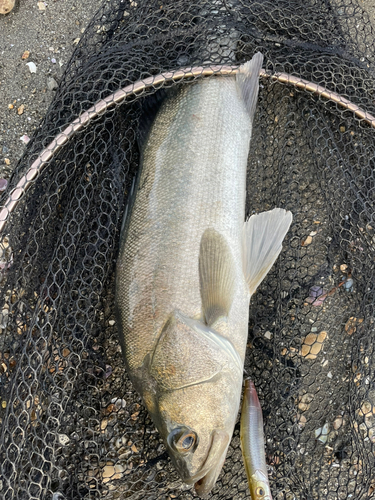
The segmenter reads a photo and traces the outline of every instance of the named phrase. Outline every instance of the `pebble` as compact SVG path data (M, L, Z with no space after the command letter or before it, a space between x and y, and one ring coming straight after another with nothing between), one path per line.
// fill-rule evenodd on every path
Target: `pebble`
M108 322L110 326L116 325L115 324L115 320L109 320L109 322Z
M265 338L269 340L271 339L272 335L273 334L269 331L266 331L264 335Z
M15 0L0 0L0 14L8 14L13 9L15 4Z
M329 431L329 424L327 423L325 423L323 427L315 430L315 436L318 440L324 444L327 442Z
M26 134L22 136L21 135L20 140L26 144L30 141L30 139Z
M111 480L117 479L121 479L123 471L125 470L123 466L119 464L116 464L115 466L111 463L108 464L110 465L106 465L103 469L103 476L102 474L103 479L103 483L105 483Z
M323 331L318 334L313 333L309 333L305 338L301 350L301 355L307 359L315 359L323 347L323 343L327 336L327 331Z
M22 103L18 108L17 111L18 115L22 115L24 112L25 107Z
M56 64L56 59L54 58L52 58L51 61L53 64Z
M341 266L340 264L340 269L343 273L347 268L348 266L346 264L342 264Z
M6 165L10 165L10 160L7 158L5 158L4 161Z
M9 108L10 110L14 108L14 105L13 104L9 104L8 106L8 110Z
M348 278L344 284L344 288L347 292L351 292L353 289L353 280L352 278Z
M298 405L299 410L303 411L303 412L309 409L311 403L314 397L314 395L309 393L306 393L306 394L302 396L300 401Z
M307 236L305 240L303 240L301 244L303 245L301 246L307 246L311 244L312 242L312 238L309 234L309 236Z
M360 415L358 416L368 415L374 412L375 411L375 407L374 409L369 401L365 401L361 406L361 407L358 413Z
M0 191L2 191L6 190L8 183L8 181L6 179L2 178L0 178Z
M36 73L37 69L37 68L34 62L30 62L26 64L28 66L31 73Z
M40 1L37 3L39 10L44 11L46 10L46 4L42 1Z
M356 332L357 326L363 322L363 318L350 317L346 324L345 325L345 330L349 336Z
M54 78L50 77L48 78L47 79L47 86L50 91L54 90L54 89L58 88L58 84Z
M334 420L333 424L333 428L336 430L338 430L343 424L343 418L340 416L339 416Z
M63 434L58 434L58 438L61 445L65 446L66 445L70 442L70 438L67 435Z
M111 401L112 405L113 403L117 409L124 408L126 407L126 401L124 399L114 398Z
M25 50L21 57L23 60L28 59L29 55L30 55L30 51L26 50L26 52Z

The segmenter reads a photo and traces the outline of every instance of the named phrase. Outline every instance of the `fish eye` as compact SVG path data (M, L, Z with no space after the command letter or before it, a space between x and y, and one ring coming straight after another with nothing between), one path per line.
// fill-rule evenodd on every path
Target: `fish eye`
M197 436L195 432L184 428L178 428L171 432L168 438L169 443L177 452L181 453L185 453L190 451L194 449L194 448L197 443Z
M265 491L263 487L257 487L256 491L256 495L262 497L265 495Z

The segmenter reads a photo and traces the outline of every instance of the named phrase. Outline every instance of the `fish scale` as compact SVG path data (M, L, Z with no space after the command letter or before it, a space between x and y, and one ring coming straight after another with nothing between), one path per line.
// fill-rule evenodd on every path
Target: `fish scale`
M202 309L199 285L198 266L199 247L202 234L207 227L213 227L226 236L236 261L239 280L242 275L242 261L240 253L245 204L245 188L248 147L251 133L251 123L237 90L234 78L215 78L184 87L169 101L156 118L145 152L140 182L141 189L134 204L127 239L128 243L124 250L124 259L130 263L119 279L119 295L133 289L144 290L138 297L137 303L128 299L132 305L123 315L125 344L134 343L134 336L141 340L138 349L134 349L128 363L130 369L140 366L159 334L162 326L173 309L177 308L190 317L200 316ZM231 339L240 353L244 355L243 328L230 333ZM233 307L232 316L242 318L248 314L248 306L245 299L239 307ZM127 316L139 318L135 330L127 325ZM238 290L238 297L246 296L246 284L242 278L242 288ZM170 126L176 107L179 111L175 122ZM237 132L228 135L231 128ZM243 134L237 131L243 127ZM153 287L147 287L153 281Z

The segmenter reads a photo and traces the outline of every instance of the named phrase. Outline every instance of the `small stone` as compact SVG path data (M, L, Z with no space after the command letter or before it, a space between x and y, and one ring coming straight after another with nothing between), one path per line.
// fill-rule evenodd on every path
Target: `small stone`
M116 325L115 324L115 320L109 320L109 322L108 322L110 326Z
M345 132L346 128L345 130L345 126L340 126L340 132L343 132L341 133Z
M30 139L25 133L24 135L20 137L20 140L26 144L30 141Z
M324 444L327 442L329 431L329 424L327 423L325 423L323 427L315 430L315 436L318 440Z
M26 50L26 52L25 50L21 57L23 60L28 59L29 55L30 55L30 51Z
M1 405L3 409L5 409L7 405L7 402L4 400L2 400Z
M13 9L15 4L15 0L0 0L0 14L2 14L4 15L9 13Z
M269 340L271 339L272 335L273 334L269 331L266 331L264 335L265 338Z
M312 242L312 238L309 234L306 239L302 241L301 245L303 246L307 246L311 244Z
M28 66L31 73L36 73L37 69L37 68L34 62L30 62L26 64Z
M125 408L126 406L126 401L124 399L114 398L111 401L112 405L113 403L117 409Z
M341 266L340 264L340 269L343 273L347 268L348 266L346 264L342 264Z
M8 106L8 110L9 108L10 110L14 108L14 105L13 104L9 104Z
M328 372L327 375L328 378L332 379L333 375L332 376L332 372Z
M65 446L66 445L70 442L70 438L67 435L63 434L58 434L58 438L61 445Z
M348 278L345 282L343 286L346 291L349 292L353 291L353 283L354 283L352 278Z
M345 325L345 330L349 336L356 332L357 326L363 322L363 318L360 318L358 319L354 317L350 317L346 324Z
M10 165L10 160L7 158L5 158L4 161L6 165Z
M25 107L22 103L18 108L17 111L18 115L22 115L24 112Z
M131 449L134 453L138 453L138 450L135 444L134 443L131 447Z
M311 333L305 337L304 343L310 346L311 345L316 341L318 335Z
M79 43L80 39L81 38L77 38L73 41L73 45L77 45Z
M359 413L360 416L366 415L372 413L372 406L370 402L369 401L365 401L361 406Z
M51 61L53 64L56 64L56 59L54 58L52 58Z
M103 420L102 420L100 425L100 429L103 431L107 428L108 422L108 421L109 420L105 419Z
M339 416L334 420L333 424L333 428L336 430L337 430L342 426L343 422L343 418L340 416Z
M70 353L70 350L68 348L64 348L62 352L63 356L63 357L67 357Z
M309 236L313 237L314 236L317 234L317 231L313 231L311 232L310 232Z
M44 11L46 10L46 4L42 1L40 1L37 3L39 10Z
M8 183L8 181L6 179L2 178L0 178L0 191L2 191L6 190Z
M58 84L54 78L50 77L48 77L47 80L47 86L50 91L54 90L54 89L58 88Z

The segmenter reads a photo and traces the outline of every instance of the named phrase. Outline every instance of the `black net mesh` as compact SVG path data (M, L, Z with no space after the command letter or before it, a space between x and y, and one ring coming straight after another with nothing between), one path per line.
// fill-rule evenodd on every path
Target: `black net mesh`
M158 90L153 87L102 113L80 130L52 157L9 218L1 237L0 384L0 498L5 499L191 499L195 494L180 481L151 422L125 372L114 319L114 273L122 215L139 161L137 138L138 121L147 95ZM373 499L375 487L375 338L374 329L375 279L375 218L374 131L369 124L341 106L309 92L268 79L262 79L249 159L247 203L248 214L280 206L293 211L294 221L279 259L251 302L246 374L255 381L264 413L267 460L274 499ZM258 50L265 55L265 70L293 74L332 90L371 114L375 114L373 32L367 15L354 0L321 1L179 0L107 0L87 29L69 63L55 99L13 175L4 200L41 151L72 121L101 98L139 80L190 65L245 62ZM240 450L238 424L222 471L210 499L250 498ZM193 77L177 84L191 84Z

